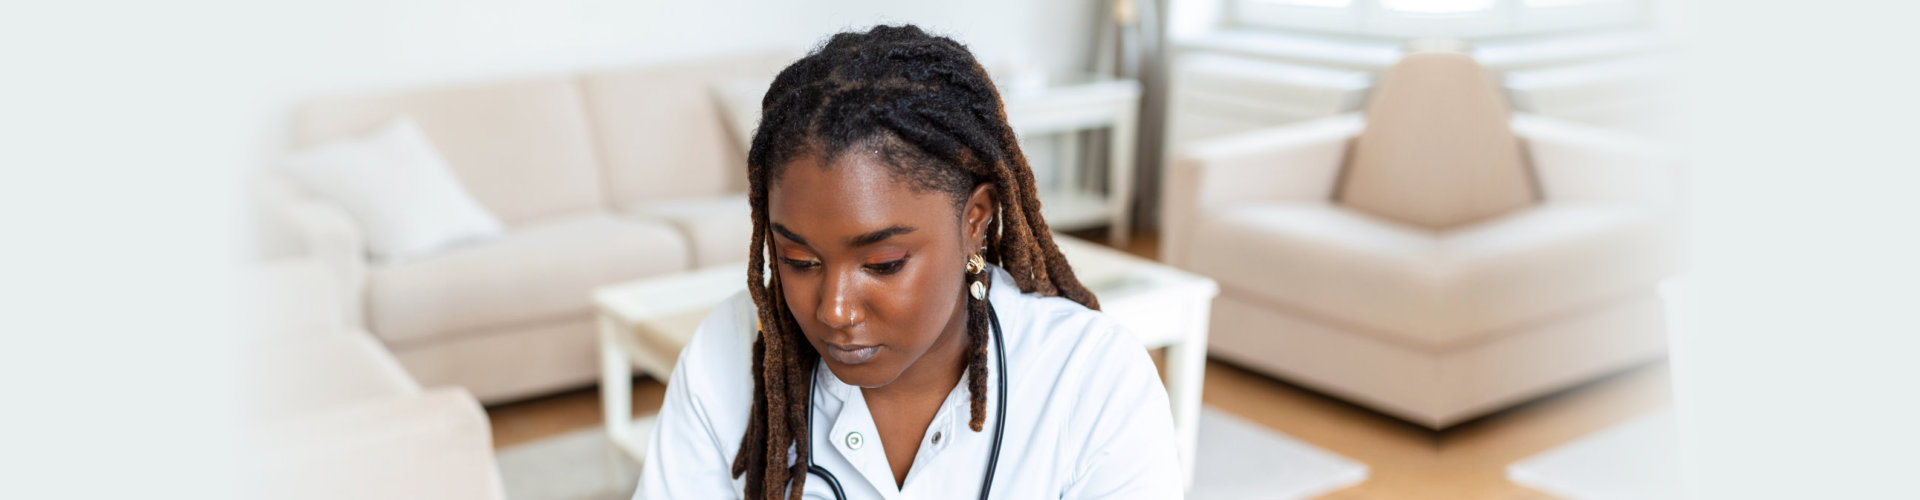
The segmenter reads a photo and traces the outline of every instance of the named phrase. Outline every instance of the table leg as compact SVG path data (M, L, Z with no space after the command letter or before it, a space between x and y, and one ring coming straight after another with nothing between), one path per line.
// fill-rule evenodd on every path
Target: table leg
M1197 447L1198 418L1200 413L1205 364L1211 296L1187 308L1189 327L1186 337L1167 347L1167 384L1183 469L1183 480L1190 487Z
M1054 185L1051 189L1061 192L1083 193L1092 191L1082 178L1080 172L1083 159L1080 154L1080 131L1068 131L1063 133L1053 134L1049 137L1055 138L1052 145L1057 148L1055 152Z
M628 455L632 451L624 449L633 431L628 422L631 418L632 374L632 363L618 343L618 336L622 334L618 324L608 318L602 317L598 320L601 367L600 393L603 407L603 420L611 446L608 461L610 476L616 483L625 483Z
M1108 201L1112 204L1111 223L1109 234L1110 242L1117 248L1127 248L1129 244L1132 202L1134 198L1133 178L1136 165L1134 158L1136 142L1136 113L1133 107L1138 101L1128 101L1119 112L1111 129L1108 144L1110 151L1108 155Z

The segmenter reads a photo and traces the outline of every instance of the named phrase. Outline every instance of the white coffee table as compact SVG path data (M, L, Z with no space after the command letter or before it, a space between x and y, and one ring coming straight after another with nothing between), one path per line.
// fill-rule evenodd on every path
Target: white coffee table
M667 381L681 351L704 318L723 300L745 287L745 263L739 263L603 287L593 292L599 318L602 367L601 393L608 436L620 451L636 464L644 459L652 417L631 421L631 378L635 367L659 381ZM1055 239L1073 267L1078 278L1097 294L1105 312L1131 330L1147 348L1166 347L1165 378L1186 477L1191 478L1200 407L1210 306L1219 289L1213 280L1077 239L1056 235ZM614 471L625 471L624 463L613 463Z

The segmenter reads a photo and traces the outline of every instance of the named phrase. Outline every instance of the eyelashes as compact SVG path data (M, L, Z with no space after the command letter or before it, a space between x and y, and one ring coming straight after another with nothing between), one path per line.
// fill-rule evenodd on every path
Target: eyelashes
M899 271L904 265L906 259L902 258L891 261L866 265L865 267L871 272L881 275L890 275Z
M807 260L795 259L784 257L779 257L783 264L796 271L808 271L819 267L820 262L812 260Z
M905 257L891 261L869 264L862 266L868 271L877 275L892 275L902 270L907 259ZM818 260L806 260L781 257L778 259L790 269L797 272L804 272L816 270L822 265Z

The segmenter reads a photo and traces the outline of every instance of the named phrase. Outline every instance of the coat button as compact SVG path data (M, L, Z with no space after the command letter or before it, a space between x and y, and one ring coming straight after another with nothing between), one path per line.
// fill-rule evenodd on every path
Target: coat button
M863 437L857 432L851 432L846 435L845 442L846 446L851 449L858 450L864 443Z

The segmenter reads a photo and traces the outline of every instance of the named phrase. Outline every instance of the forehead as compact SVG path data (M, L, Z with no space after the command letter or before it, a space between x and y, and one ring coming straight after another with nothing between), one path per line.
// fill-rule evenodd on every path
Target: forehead
M769 186L768 207L769 221L798 232L813 242L815 237L836 238L855 235L895 225L915 226L924 231L941 227L957 216L957 210L947 194L916 188L871 152L850 151L839 155L829 163L816 154L799 155L785 165Z

